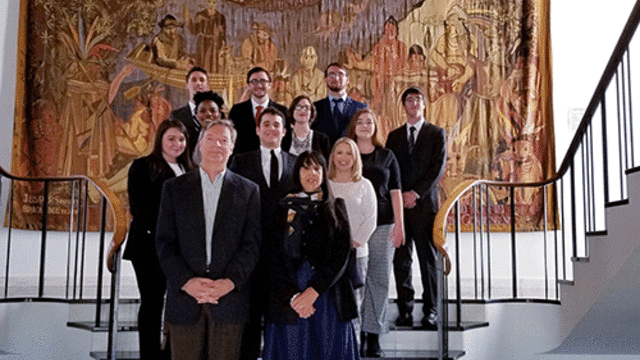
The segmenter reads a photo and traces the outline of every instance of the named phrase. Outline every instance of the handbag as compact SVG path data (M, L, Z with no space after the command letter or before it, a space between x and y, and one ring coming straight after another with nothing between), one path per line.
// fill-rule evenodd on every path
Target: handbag
M352 247L349 253L348 261L347 266L347 275L351 283L353 289L358 289L364 286L365 280L362 272L360 268L357 263L356 253L356 249Z

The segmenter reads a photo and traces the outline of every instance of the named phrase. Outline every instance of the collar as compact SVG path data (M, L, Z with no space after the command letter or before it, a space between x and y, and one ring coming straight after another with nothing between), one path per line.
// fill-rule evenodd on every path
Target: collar
M250 100L252 105L252 109L256 110L257 106L263 106L263 110L267 108L269 104L270 99L267 97L265 102L261 103L256 102L253 98L251 96Z
M207 172L200 166L201 167L198 167L201 177L205 182L205 180L210 184L214 185L213 184L221 180L225 175L227 170L226 168L215 177L213 182L211 181Z
M328 100L329 98L330 102L333 102L333 100L342 99L345 104L346 102L348 97L346 93L339 97L335 97L331 95L328 95Z
M193 101L189 101L188 104L190 108L191 112L191 113L194 117L196 113L196 106L194 102Z
M260 148L262 159L270 159L270 154L271 150L274 150L275 153L278 158L282 157L281 156L281 151L282 153L281 147L279 147L275 149L271 149L267 148L262 145L260 145Z
M419 133L421 129L425 123L426 122L424 118L422 119L413 125L412 125L407 122L406 124L407 134L410 135L410 127L413 126L416 130L416 138Z

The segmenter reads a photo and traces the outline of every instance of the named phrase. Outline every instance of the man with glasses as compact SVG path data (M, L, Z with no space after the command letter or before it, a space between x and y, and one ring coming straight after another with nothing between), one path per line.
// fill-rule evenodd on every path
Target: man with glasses
M401 173L402 192L406 238L405 243L395 250L393 264L398 296L397 302L400 316L396 320L396 326L413 326L413 313L414 291L411 272L413 247L414 242L417 251L423 288L423 313L422 326L429 327L437 324L437 316L436 261L432 235L435 217L438 210L438 183L444 172L446 160L446 134L444 130L428 122L425 118L425 96L423 90L417 87L410 87L400 95L407 119L406 124L394 130L389 134L386 145L394 154L398 161Z
M349 80L347 69L340 63L335 62L328 65L324 72L328 95L329 96L314 103L317 110L317 116L313 128L320 131L329 136L331 147L340 138L345 136L347 126L352 116L359 110L368 106L351 98L347 94L347 87Z
M258 124L257 120L260 116L263 110L269 107L275 108L282 112L286 112L286 107L270 100L269 96L269 92L271 88L271 78L269 72L263 68L259 67L254 67L247 73L247 82L250 95L250 99L246 101L236 104L231 108L229 115L238 133L236 144L234 150L234 154L242 153L259 149L260 141L256 132L256 128Z

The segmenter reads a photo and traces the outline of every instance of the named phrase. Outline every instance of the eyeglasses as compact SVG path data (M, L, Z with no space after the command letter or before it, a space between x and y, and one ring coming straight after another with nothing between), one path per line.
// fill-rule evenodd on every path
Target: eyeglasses
M344 78L348 76L344 73L341 72L337 73L331 72L327 74L328 77L337 78Z
M310 111L311 109L311 107L306 105L298 105L293 109L296 111Z
M271 82L269 81L271 80L263 79L258 80L256 79L252 79L254 80L250 80L249 83L254 86L259 84L261 85L265 85Z

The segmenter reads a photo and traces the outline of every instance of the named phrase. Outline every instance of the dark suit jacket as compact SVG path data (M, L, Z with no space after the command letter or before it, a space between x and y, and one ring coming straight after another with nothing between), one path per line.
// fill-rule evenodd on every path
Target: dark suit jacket
M229 112L229 119L233 122L238 134L233 154L238 154L259 149L260 142L256 132L256 126L252 108L251 99L234 105ZM285 114L287 109L284 106L269 100L268 107L273 107L281 111Z
M263 247L269 246L274 238L274 234L273 229L279 200L288 194L291 190L293 186L293 168L295 164L296 157L283 151L283 171L282 176L275 189L269 189L262 169L260 149L249 152L235 155L230 162L229 169L246 178L256 183L260 188Z
M248 320L249 308L249 290L248 281L252 272L258 261L261 238L260 231L260 202L258 185L228 170L225 174L214 223L212 247L212 261L208 269L206 262L204 208L200 172L196 169L180 177L167 181L163 189L156 234L156 244L159 260L167 279L167 296L165 314L165 319L172 324L196 324L203 306L181 289L186 282L194 277L205 277L213 279L228 278L235 284L235 289L220 299L218 305L206 307L214 320L223 323L242 324Z
M425 121L417 137L413 153L409 154L407 132L407 124L392 131L388 136L386 147L392 150L398 161L401 173L402 192L413 190L420 196L417 203L418 210L433 213L438 212L438 182L444 172L446 161L446 135L445 130Z
M328 160L330 154L331 148L330 141L327 135L317 130L314 130L312 140L312 149L319 152ZM282 141L281 148L288 153L291 147L293 133L289 128Z
M155 235L162 188L165 181L175 177L175 173L164 160L159 161L160 171L157 175L152 176L150 167L153 162L153 154L134 160L128 172L128 191L130 210L132 217L128 238L123 258L130 260L139 259L157 260L155 245Z
M314 103L317 112L316 119L312 126L313 128L322 132L328 136L330 141L330 147L341 137L345 136L347 127L353 115L360 109L367 108L367 104L354 100L349 97L346 98L346 102L343 107L342 116L335 118L334 117L331 111L331 104L329 99L327 96L326 98L319 100Z
M190 106L187 103L187 105L172 111L170 115L170 118L179 120L184 124L187 129L188 135L189 137L187 143L190 151L190 155L193 156L195 148L197 144L199 133L201 126L195 122Z

